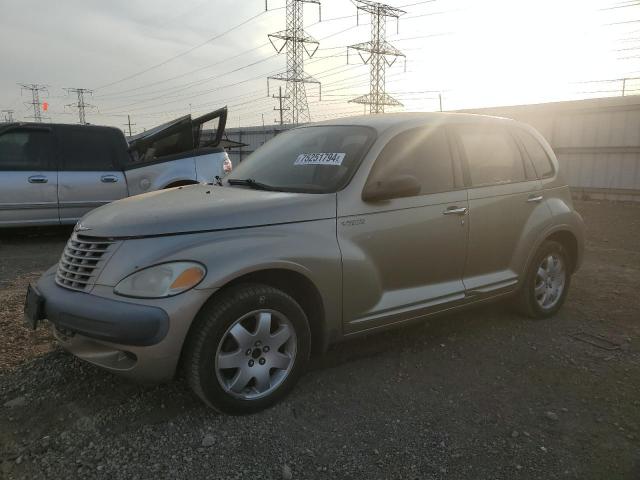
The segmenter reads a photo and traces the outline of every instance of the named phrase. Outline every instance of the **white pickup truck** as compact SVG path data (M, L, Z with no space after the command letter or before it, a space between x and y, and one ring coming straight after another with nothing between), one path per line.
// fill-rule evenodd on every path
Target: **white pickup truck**
M90 210L118 199L151 191L203 182L213 182L231 170L231 161L221 144L228 112L226 107L194 119L188 115L162 125L127 140L121 131L112 127L81 125L30 123L14 123L0 125L0 228L36 225L72 224Z

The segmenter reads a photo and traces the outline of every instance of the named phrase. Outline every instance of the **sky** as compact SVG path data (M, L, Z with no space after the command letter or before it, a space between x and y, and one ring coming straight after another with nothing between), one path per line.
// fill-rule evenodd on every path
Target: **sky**
M57 2L39 0L0 0L0 110L13 109L15 119L28 121L32 112L30 92L21 90L20 83L48 85L40 97L50 105L44 121L78 123L76 97L63 90L68 87L94 90L85 100L94 107L87 110L87 122L124 127L130 115L134 133L188 113L202 114L228 104L228 125L232 127L275 123L277 82L267 82L266 77L285 70L285 54L277 54L266 35L285 29L285 0L266 0L153 0L68 0ZM406 54L386 70L386 91L403 104L399 107L387 107L387 111L438 111L440 95L445 110L554 101L620 95L623 78L640 77L640 0L387 0L388 4L405 10L398 23L389 19L386 31L387 41ZM316 85L306 86L312 120L364 113L363 107L347 100L369 92L369 69L352 50L347 58L347 46L370 40L370 16L362 12L356 24L356 6L349 0L322 0L322 22L318 22L318 6L307 2L304 7L305 31L319 42L319 48L312 58L305 57L305 71L322 82L322 100ZM640 93L640 79L626 81L627 93Z

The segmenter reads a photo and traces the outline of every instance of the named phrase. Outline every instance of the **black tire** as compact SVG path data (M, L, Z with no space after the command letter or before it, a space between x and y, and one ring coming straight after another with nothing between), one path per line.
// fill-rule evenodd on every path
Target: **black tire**
M548 240L543 243L536 253L526 273L523 285L516 297L516 308L524 315L536 319L548 318L556 314L563 305L569 290L571 281L571 263L568 253L562 244L556 241ZM564 272L565 278L563 290L558 299L553 305L548 308L543 308L536 299L535 291L537 272L539 267L545 258L552 254L557 255L562 259L564 266Z
M209 406L221 412L231 414L243 414L252 413L265 409L282 399L293 387L304 371L309 358L311 342L310 331L306 314L296 301L290 296L278 289L263 284L242 284L232 287L211 299L203 308L196 318L187 339L184 357L184 368L189 385L198 396ZM293 365L284 379L274 391L260 398L250 399L239 398L226 391L219 381L216 371L216 357L220 343L230 327L239 319L252 311L268 309L283 314L293 326L295 333L296 352Z

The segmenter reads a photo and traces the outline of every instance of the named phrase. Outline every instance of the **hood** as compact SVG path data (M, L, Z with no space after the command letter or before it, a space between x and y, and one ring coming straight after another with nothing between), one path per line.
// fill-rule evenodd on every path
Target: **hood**
M336 217L336 203L335 194L309 194L261 191L240 187L201 185L194 185L158 191L123 199L98 208L87 214L80 222L86 235L102 237L139 237L252 227L332 218Z

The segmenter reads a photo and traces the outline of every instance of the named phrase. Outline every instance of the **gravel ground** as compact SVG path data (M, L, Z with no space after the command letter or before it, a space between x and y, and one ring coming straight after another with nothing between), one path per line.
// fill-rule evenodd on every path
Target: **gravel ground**
M500 304L430 320L426 323L334 346L325 356L313 360L311 370L284 402L260 414L242 417L221 416L203 407L181 380L154 388L135 385L81 362L57 349L31 359L36 349L21 349L0 375L0 476L7 478L235 478L526 479L640 479L640 297L640 206L590 202L576 204L588 226L587 254L583 268L575 277L566 306L555 318L545 321L525 321ZM5 291L56 261L68 232L33 238L22 232L5 236L0 247L0 281ZM15 312L13 331L20 329L19 307L5 304L23 300L3 293L3 308ZM43 342L31 333L25 337L35 345Z

